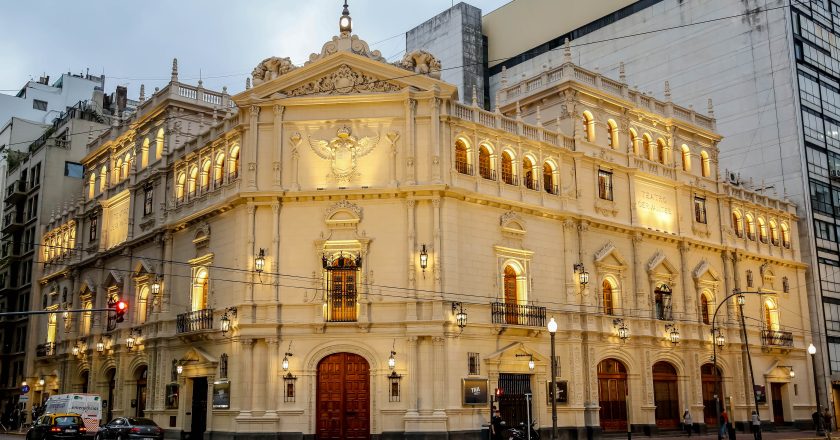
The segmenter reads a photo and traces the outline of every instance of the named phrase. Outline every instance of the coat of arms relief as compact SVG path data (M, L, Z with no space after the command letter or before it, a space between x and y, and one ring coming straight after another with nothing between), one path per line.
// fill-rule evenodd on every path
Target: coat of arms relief
M340 183L350 181L360 174L356 171L357 165L357 159L369 154L376 146L380 139L379 135L357 138L352 136L350 127L344 126L337 130L336 136L330 140L321 140L308 137L310 146L315 154L322 158L331 162L331 171L326 177L334 179Z

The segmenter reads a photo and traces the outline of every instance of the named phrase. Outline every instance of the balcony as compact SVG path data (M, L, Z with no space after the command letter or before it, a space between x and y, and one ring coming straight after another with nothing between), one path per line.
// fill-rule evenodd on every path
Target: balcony
M49 342L45 343L36 345L36 357L40 358L55 355L55 350L56 348L55 343Z
M176 315L176 330L177 334L190 333L211 330L213 329L213 309L204 309Z
M6 215L3 219L2 230L3 233L10 233L20 229L24 227L24 222L22 216L18 216L16 211L12 211Z
M24 181L18 181L8 187L6 195L4 201L8 203L12 203L18 200L25 198L27 194Z
M534 327L545 327L546 323L546 308L537 306L497 302L493 302L491 306L492 321L494 324L511 325Z
M773 347L793 347L793 339L792 332L773 330L762 330L761 336L762 342L762 346Z

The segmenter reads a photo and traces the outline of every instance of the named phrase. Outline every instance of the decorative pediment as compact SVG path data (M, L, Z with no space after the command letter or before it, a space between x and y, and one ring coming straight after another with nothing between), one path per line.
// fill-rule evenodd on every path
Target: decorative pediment
M512 234L516 236L522 236L527 232L526 230L524 221L520 215L512 211L508 211L500 217L500 225L503 233Z
M153 267L146 258L140 258L138 262L135 264L135 268L133 272L134 277L138 277L149 274L154 273Z
M401 90L402 87L392 82L372 76L366 73L356 70L345 64L341 64L337 69L317 79L309 81L288 91L285 95L292 96L317 95L331 95L360 93L383 92L395 92Z
M328 227L335 229L336 228L354 228L360 221L362 217L362 208L355 204L346 200L341 200L328 208L325 215L325 221Z
M677 268L672 264L668 260L665 255L660 249L650 259L647 265L647 271L654 274L661 265L670 275L676 275L678 272Z
M323 45L320 53L312 53L307 62L303 65L307 65L341 51L346 51L378 61L383 62L388 62L385 58L381 56L380 51L376 50L371 51L367 42L358 37L358 35L341 35L339 36L333 36L331 40L327 42Z
M720 276L718 272L704 259L698 264L692 272L692 277L697 281L707 281L716 282L720 281Z
M595 253L594 258L595 265L599 266L626 267L626 260L618 251L612 242L610 241Z
M521 364L526 365L528 364L515 356L517 355L525 355L532 356L536 363L548 360L541 355L539 351L533 349L522 342L515 342L505 346L498 350L485 356L484 360L491 363L498 363L506 360Z

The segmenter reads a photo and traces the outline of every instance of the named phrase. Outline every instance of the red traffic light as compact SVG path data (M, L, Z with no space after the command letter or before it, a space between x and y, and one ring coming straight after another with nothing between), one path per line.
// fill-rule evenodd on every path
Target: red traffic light
M123 301L119 301L114 305L115 313L115 322L120 323L124 321L124 316L128 308L127 302Z
M120 301L116 304L116 308L118 312L119 311L123 312L127 310L128 306L128 304L124 301Z

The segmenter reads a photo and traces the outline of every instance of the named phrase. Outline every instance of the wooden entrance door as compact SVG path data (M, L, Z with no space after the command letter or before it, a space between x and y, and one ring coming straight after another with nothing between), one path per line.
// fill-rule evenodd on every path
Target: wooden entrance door
M673 429L678 427L680 423L680 414L677 383L677 374L675 369L670 363L664 362L657 362L653 367L652 371L654 388L655 418L657 427L664 429Z
M192 393L191 416L190 439L202 439L206 430L207 416L208 390L208 382L207 377L197 377L192 379Z
M136 403L135 413L136 417L145 417L145 412L147 393L147 367L143 366L139 372L136 387L135 399Z
M783 383L771 383L771 394L772 402L773 420L774 424L783 424L785 421L783 404L782 397Z
M600 412L599 414L601 426L604 431L626 431L627 427L627 408L626 404L627 384L627 373L624 365L616 359L606 359L598 364L599 400Z
M725 395L723 392L722 376L720 368L717 369L717 378L715 375L713 364L704 364L701 368L702 395L704 407L704 421L707 426L718 426L717 409L723 410L723 403L721 399L716 407L715 395ZM716 378L720 388L720 392L716 391Z
M363 357L350 353L337 353L323 358L318 366L317 401L317 435L319 440L330 439L369 439L370 416L369 375L369 365Z

